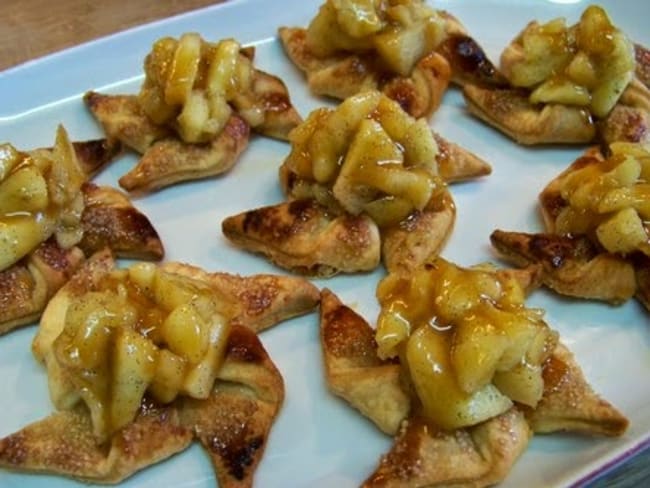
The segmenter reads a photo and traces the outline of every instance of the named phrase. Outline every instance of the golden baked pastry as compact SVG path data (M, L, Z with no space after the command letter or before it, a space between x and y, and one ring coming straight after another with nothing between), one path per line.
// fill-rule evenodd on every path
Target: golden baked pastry
M542 281L544 285L563 295L601 300L616 304L622 303L633 296L637 288L634 268L632 264L623 257L610 253L604 252L585 236L575 236L541 233L537 234L496 230L490 235L491 243L498 252L512 264L523 267L539 265L542 271Z
M381 260L389 270L413 267L440 250L452 229L456 210L445 181L457 181L490 174L490 166L475 155L433 133L424 119L413 119L397 103L378 91L366 91L347 99L334 109L321 108L312 112L305 122L291 132L292 150L280 167L279 178L288 202L247 211L227 218L222 222L223 233L238 246L250 251L263 254L280 266L302 273L326 277L339 272L355 272L373 270Z
M138 263L126 269L117 269L108 250L93 255L50 301L33 342L33 355L47 367L51 398L59 411L0 440L0 465L6 468L63 475L90 482L115 483L186 448L195 439L202 443L212 460L220 486L250 486L256 467L264 451L268 434L285 395L282 378L254 332L313 309L319 301L318 290L305 279L266 275L243 277L205 271L182 263L153 264Z
M381 246L379 230L373 220L364 215L336 215L314 200L295 200L252 210L228 217L222 223L222 230L225 236L236 245L251 252L264 254L271 261L279 266L301 274L325 277L341 272L350 273L362 270L374 269L378 266Z
M376 331L360 316L326 289L321 292L320 334L327 383L330 390L347 401L387 434L396 436L392 447L362 486L490 486L503 480L526 447L532 434L564 431L611 436L621 435L627 427L627 419L591 389L571 354L545 326L534 325L541 313L517 305L531 284L537 282L536 270L499 270L489 267L463 270L439 258L428 262L409 275L391 274L377 287L382 310ZM467 403L458 394L459 385L467 386L471 379L461 370L478 371L487 368L493 372L492 381L499 387L489 395ZM395 356L386 358L385 353L397 345L392 339L404 340ZM463 378L454 386L444 378L455 374ZM493 300L497 303L498 313L487 312ZM482 317L490 317L487 323L470 325ZM515 365L509 374L504 360ZM514 372L523 366L528 372L524 375ZM450 314L457 316L451 323L444 322ZM465 358L457 363L454 355L462 354ZM473 379L490 380L481 373ZM483 419L479 414L494 410ZM509 355L517 349L517 359ZM498 398L510 396L509 402ZM429 320L431 325L418 327ZM543 335L530 334L534 329Z
M121 257L136 257L142 259L161 259L164 251L160 238L147 218L135 208L124 194L110 187L101 187L85 181L89 176L95 173L119 152L121 146L105 140L70 142L64 129L60 126L55 147L21 152L9 144L4 144L0 164L0 186L3 196L0 212L3 239L0 247L2 284L0 294L0 334L36 321L48 300L79 266L87 255L107 246Z
M588 143L604 138L606 145L619 139L631 142L647 141L645 117L650 107L650 89L640 78L647 69L648 59L642 47L635 50L634 44L612 23L603 8L589 5L575 25L567 26L564 19L558 18L543 24L533 21L526 26L502 53L500 67L510 85L497 87L476 83L466 84L462 90L470 112L519 143L528 145L553 143ZM617 106L626 107L623 113L612 115Z
M561 294L577 297L602 300L619 305L636 295L643 304L647 306L647 258L650 254L647 225L648 191L646 175L650 174L650 154L643 144L617 142L609 146L609 153L606 157L596 148L587 151L545 187L539 197L540 205L546 232L536 234L495 230L491 236L492 244L501 255L517 266L539 266L542 271L542 280L545 285Z
M301 122L300 116L291 104L286 85L278 78L253 67L254 48L242 48L234 39L226 39L210 44L195 33L187 33L176 39L167 37L157 40L144 62L145 79L138 95L107 95L90 91L85 94L84 101L110 139L118 140L141 155L137 165L119 180L121 186L129 191L152 191L180 182L222 174L231 168L247 145L251 130L272 137L286 140L291 129Z
M451 81L463 83L469 80L495 81L499 74L475 41L468 36L460 23L447 12L432 9L419 0L376 2L326 0L307 28L295 27L280 27L279 36L287 56L305 75L312 93L342 100L368 89L378 90L399 103L405 111L417 118L431 116L439 106L443 95Z

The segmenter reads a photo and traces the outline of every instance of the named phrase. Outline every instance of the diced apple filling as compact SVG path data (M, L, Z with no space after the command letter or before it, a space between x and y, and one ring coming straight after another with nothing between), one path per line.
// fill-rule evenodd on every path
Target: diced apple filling
M329 190L322 193L325 206L332 197L343 210L355 215L366 213L382 227L396 224L416 210L423 210L446 193L446 186L439 176L436 159L438 147L425 119L416 120L403 111L399 105L377 91L367 91L347 99L335 109L319 109L311 113L305 122L296 128L290 135L292 150L285 163L301 180L324 186Z
M84 204L81 186L85 180L85 176L79 164L73 148L63 127L59 127L53 149L36 151L31 154L22 153L7 143L0 146L0 270L8 268L51 236L55 235L60 246L68 248L78 243L82 236L81 219Z
M549 357L557 342L557 334L544 322L541 311L525 308L523 290L514 280L486 269L465 269L438 258L424 264L410 275L390 274L379 285L377 293L381 306L376 335L379 355L383 358L399 357L421 406L421 413L440 428L453 429L477 424L502 413L515 402L535 407L543 393L542 365Z
M209 141L221 132L232 113L231 102L236 103L237 99L250 90L253 71L251 60L241 53L241 47L234 39L226 39L216 43L205 42L197 33L185 33L178 40L168 37L158 40L147 57L144 66L146 77L139 94L139 101L145 113L155 124L172 126L185 142L195 143ZM249 108L246 112L247 121L254 126L262 122L263 113Z
M501 60L502 70L514 86L528 87L531 91L530 102L535 103L556 103L586 107L597 117L605 117L613 107L634 75L635 63L633 43L612 24L605 11L599 6L589 6L583 13L578 23L567 27L564 19L555 19L543 25L532 21L504 52Z
M404 76L408 76L417 62L423 57L435 49L444 38L444 19L435 11L420 0L327 0L309 26L307 32L307 47L317 56L325 57L341 51L356 53L373 52L377 54L389 71Z
M582 234L593 235L607 251L624 255L637 251L650 255L650 249L647 223L650 218L650 158L650 153L641 144L625 143L616 143L611 145L611 156L603 161L594 161L590 164L570 171L561 179L561 196L567 203L556 218L554 232L561 234Z
M145 393L159 403L169 403L179 395L203 399L210 395L224 356L229 332L229 307L216 298L214 289L198 281L163 271L150 264L137 264L128 269L116 270L105 277L97 290L73 297L68 307L62 332L52 344L55 361L50 379L59 398L77 397L85 402L91 414L95 437L101 442L132 421L138 412Z

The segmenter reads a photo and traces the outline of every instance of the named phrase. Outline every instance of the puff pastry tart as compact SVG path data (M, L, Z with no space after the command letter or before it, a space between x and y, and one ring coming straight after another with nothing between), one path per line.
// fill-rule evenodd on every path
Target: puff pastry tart
M591 389L570 352L559 342L557 334L544 322L541 311L526 308L523 304L525 292L538 281L534 272L503 270L485 266L465 269L438 258L427 262L409 274L392 273L379 283L377 293L381 307L376 331L329 290L322 290L320 336L323 350L326 380L331 391L344 399L385 433L395 436L394 444L362 485L367 487L428 486L489 486L504 480L534 434L564 431L611 436L621 435L627 428L627 419Z
M142 156L136 166L119 180L120 186L129 191L153 191L179 182L217 175L229 171L248 144L250 130L272 137L286 140L291 129L301 122L301 118L291 103L286 86L279 78L253 67L254 48L242 48L234 39L226 39L210 44L195 33L187 33L177 39L167 37L157 40L144 62L145 79L138 95L108 95L89 91L84 98L87 106L102 126L109 139L117 139Z
M50 301L33 342L34 356L47 367L50 395L59 411L0 440L0 464L5 468L62 475L89 482L115 483L188 447L195 439L204 446L213 463L219 487L251 486L256 467L264 452L270 429L284 399L283 379L254 332L313 309L319 301L318 289L301 278L262 275L245 277L210 272L178 262L161 265L139 262L126 269L117 269L109 251L95 253Z
M650 153L642 144L618 142L611 145L609 156L603 156L597 148L589 150L547 185L541 193L539 199L546 229L544 233L536 234L495 230L491 236L492 244L507 260L518 266L540 266L543 283L560 294L583 298L598 299L618 305L636 295L647 308L648 301L648 257L650 253L647 224L649 195L645 175L650 173Z
M88 182L87 178L117 154L119 147L105 141L70 142L64 129L59 127L55 147L24 152L19 151L9 144L3 144L0 159L0 190L3 196L0 206L0 326L0 334L32 322L38 318L48 300L79 266L86 256L107 245L120 256L146 259L161 259L164 252L162 244L155 230L147 218L135 208L123 193L110 187L101 187Z
M404 110L416 117L428 117L437 109L450 82L464 83L470 80L500 84L503 80L475 41L467 35L461 24L447 12L433 10L420 0L376 2L326 0L307 28L293 27L281 27L278 32L285 51L290 59L306 76L309 87L313 93L343 100L364 90L375 89L398 101Z
M241 248L263 254L280 266L298 272L320 276L329 276L338 272L355 272L373 270L382 260L389 270L414 266L441 248L452 229L456 210L445 181L456 181L489 174L492 168L482 159L433 133L424 118L417 120L407 114L397 103L378 91L367 91L347 99L334 109L317 109L290 134L292 150L280 168L280 182L289 202L252 210L226 218L222 223L223 234Z
M648 113L650 102L647 73L650 61L644 48L635 46L624 33L614 26L603 9L597 6L588 6L576 24L567 27L564 19L560 18L541 24L536 21L530 22L501 54L500 69L510 86L496 87L478 83L468 83L463 88L464 97L471 113L519 143L529 145L555 143L576 143L603 142L605 147L614 141L648 142Z

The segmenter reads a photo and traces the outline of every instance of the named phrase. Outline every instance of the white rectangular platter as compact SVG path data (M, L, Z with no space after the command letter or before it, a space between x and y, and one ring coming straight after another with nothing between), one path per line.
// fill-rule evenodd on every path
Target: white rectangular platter
M212 42L229 36L257 47L256 66L281 77L288 86L293 102L304 117L314 108L330 102L310 96L300 73L289 63L275 37L278 26L305 26L317 11L320 0L236 0L127 31L0 73L0 139L23 149L52 145L57 124L62 123L75 141L102 136L101 130L86 110L80 97L87 89L116 93L136 93L142 80L142 61L154 41L162 36L194 31ZM529 305L545 307L547 323L559 331L565 343L572 349L593 387L630 417L630 428L621 439L608 439L558 435L535 437L502 486L507 487L568 486L583 481L648 442L650 431L650 387L650 329L647 313L634 301L618 307L559 298L540 290L531 295ZM316 313L281 324L260 337L285 378L286 398L256 476L257 487L356 487L370 474L392 441L356 412L328 392L324 383L318 337L318 318ZM581 148L522 148L469 116L457 89L451 89L429 124L443 136L480 155L493 165L493 174L481 180L451 187L459 213L453 234L442 255L464 266L497 259L489 244L489 234L496 228L534 232L543 230L535 199L542 187L581 153ZM181 185L136 199L136 205L151 218L165 243L167 260L180 260L214 270L248 274L263 272L284 273L263 260L232 247L221 234L221 219L241 211L282 201L276 170L290 149L287 144L255 136L237 166L223 177ZM502 0L438 0L431 5L454 13L495 62L504 46L532 19L544 21L563 15L573 24L587 5L584 1ZM32 358L30 347L36 324L0 338L0 376L3 385L0 400L0 437L52 412L44 369ZM135 475L122 485L129 487L214 487L215 479L209 460L197 444L188 450ZM375 286L383 271L316 281L319 286L328 286L373 324L377 313ZM616 1L601 1L615 23L637 42L650 46L650 2L643 0ZM0 485L7 487L71 487L80 485L68 479L0 472ZM134 163L134 156L124 156L97 177L99 183L117 185L117 179Z

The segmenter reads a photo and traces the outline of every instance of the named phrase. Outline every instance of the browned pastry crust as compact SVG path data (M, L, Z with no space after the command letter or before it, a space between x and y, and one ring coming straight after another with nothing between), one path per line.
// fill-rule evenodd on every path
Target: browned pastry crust
M638 301L650 312L650 258L644 255L635 255L633 261L637 284L637 288L635 296Z
M455 222L456 209L452 199L448 196L439 208L413 212L409 217L399 224L388 228L382 231L382 261L389 272L400 271L407 272L421 264L428 258L438 254L451 233Z
M355 272L372 270L379 264L380 252L380 241L378 227L368 216L333 215L324 207L313 200L295 200L252 210L228 217L222 223L222 230L225 236L238 246L250 251L263 254L278 265L298 273L319 276L330 276L338 272Z
M473 153L446 139L434 131L432 131L435 140L438 147L438 152L436 156L436 160L439 172L444 181L448 183L452 183L489 175L491 174L492 170L491 166L485 161Z
M448 37L438 46L437 50L449 62L452 73L452 81L458 85L463 86L470 84L485 86L503 87L508 85L508 81L498 70L478 43L461 28L449 33Z
M399 429L391 450L383 456L376 470L362 485L370 487L443 486L490 486L504 479L517 459L524 451L533 432L549 432L564 430L593 434L621 435L627 427L627 420L612 405L598 397L588 384L573 357L564 346L559 345L544 366L544 396L535 410L517 405L503 414L472 427L450 431L440 430L417 415L417 405L412 405L405 385L400 379L399 363L379 360L373 330L365 320L344 304L330 290L322 290L320 335L324 356L326 380L331 391L346 400L385 432L392 434ZM514 274L524 286L536 282L537 270L516 270ZM513 270L498 270L509 274Z
M219 486L223 488L239 488L252 486L254 473L265 449L271 427L284 399L284 387L282 377L255 334L247 327L235 326L231 331L225 361L221 368L213 393L207 401L184 399L179 409L182 423L191 427L193 433L209 454L215 469Z
M410 398L400 385L400 365L394 361L385 361L378 358L374 331L364 319L347 306L343 305L337 296L328 289L322 289L321 294L320 319L320 338L322 346L328 388L335 394L343 398L364 415L368 417L384 432L390 435L396 435L401 423L409 415L411 403Z
M75 247L65 250L59 246L53 237L41 244L27 256L12 266L0 272L0 335L8 332L18 327L29 324L37 320L49 300L61 286L63 286L84 260L84 254L79 248Z
M105 247L109 247L117 256L125 258L155 260L161 260L165 254L162 242L148 218L133 206L131 200L122 192L109 186L100 186L87 182L82 187L85 205L82 217L83 237L78 245L88 257Z
M192 435L189 430L180 425L177 412L170 408L143 408L135 421L116 435L109 446L96 446L89 415L82 409L58 412L25 427L19 431L0 440L0 465L5 468L38 473L53 473L72 477L89 482L117 483L136 471L185 449L191 443Z
M166 127L154 124L145 114L139 103L137 95L107 95L92 91L87 91L84 96L84 102L103 127L104 131L110 139L115 139L120 141L126 146L142 154L156 141L172 136L172 130Z
M634 295L637 287L634 267L629 261L617 255L605 252L599 249L586 236L563 236L547 233L534 234L496 230L490 236L491 243L500 254L516 266L525 267L535 265L542 267L541 279L544 284L559 293L570 296L602 300L616 304L624 302Z
M79 164L82 170L88 177L92 177L102 169L107 164L113 160L119 155L123 148L122 143L116 139L108 139L103 138L83 141L72 141L72 145ZM40 155L49 156L51 152L52 148L39 148L27 152L31 155Z
M537 433L547 433L559 431L579 432L609 436L620 436L626 431L629 421L608 402L597 395L586 381L582 372L573 355L564 345L558 343L558 346L543 368L543 374L545 386L543 396L536 408L533 410L522 407L533 430Z
M550 143L587 143L593 141L596 136L596 125L587 111L581 108L555 104L546 104L534 105L529 102L527 92L511 88L494 88L471 84L463 86L463 93L469 112L486 123L496 128L520 144L531 145Z
M222 174L231 169L247 146L249 138L249 126L238 116L232 114L223 131L211 142L203 144L187 144L174 137L167 138L157 141L145 151L136 166L119 179L120 186L128 191L147 192L157 190L180 182L205 178Z
M493 485L503 480L510 471L514 463L525 450L532 434L523 414L515 408L472 428L448 432L435 429L416 416L405 421L390 451L384 455L374 473L361 485L365 488L392 488L418 486L435 487L441 486L468 487L480 487Z
M229 338L225 361L211 396L206 400L178 400L167 406L153 405L145 399L137 418L114 436L108 445L96 445L88 412L82 408L58 412L0 440L0 466L21 471L51 473L95 483L117 483L143 469L187 448L194 438L200 441L211 457L221 488L251 486L255 469L263 453L272 423L283 401L284 388L282 379L253 330L235 325Z
M451 69L446 59L438 53L433 52L423 57L417 64L409 77L396 76L385 71L372 55L339 54L320 59L310 52L306 44L306 29L300 28L281 27L278 32L285 51L291 60L306 76L310 90L315 94L332 97L341 100L367 89L376 89L383 92L390 98L399 102L403 109L414 117L429 117L438 107L451 78Z
M252 129L254 132L281 140L288 140L288 135L291 130L303 121L301 117L291 103L287 87L280 78L260 70L254 70L252 85L252 102L257 106L263 107L263 121Z
M604 153L608 153L610 144L621 141L636 143L646 144L650 142L650 114L646 109L622 105L616 105L604 120L598 122L598 128L600 140L600 145Z

